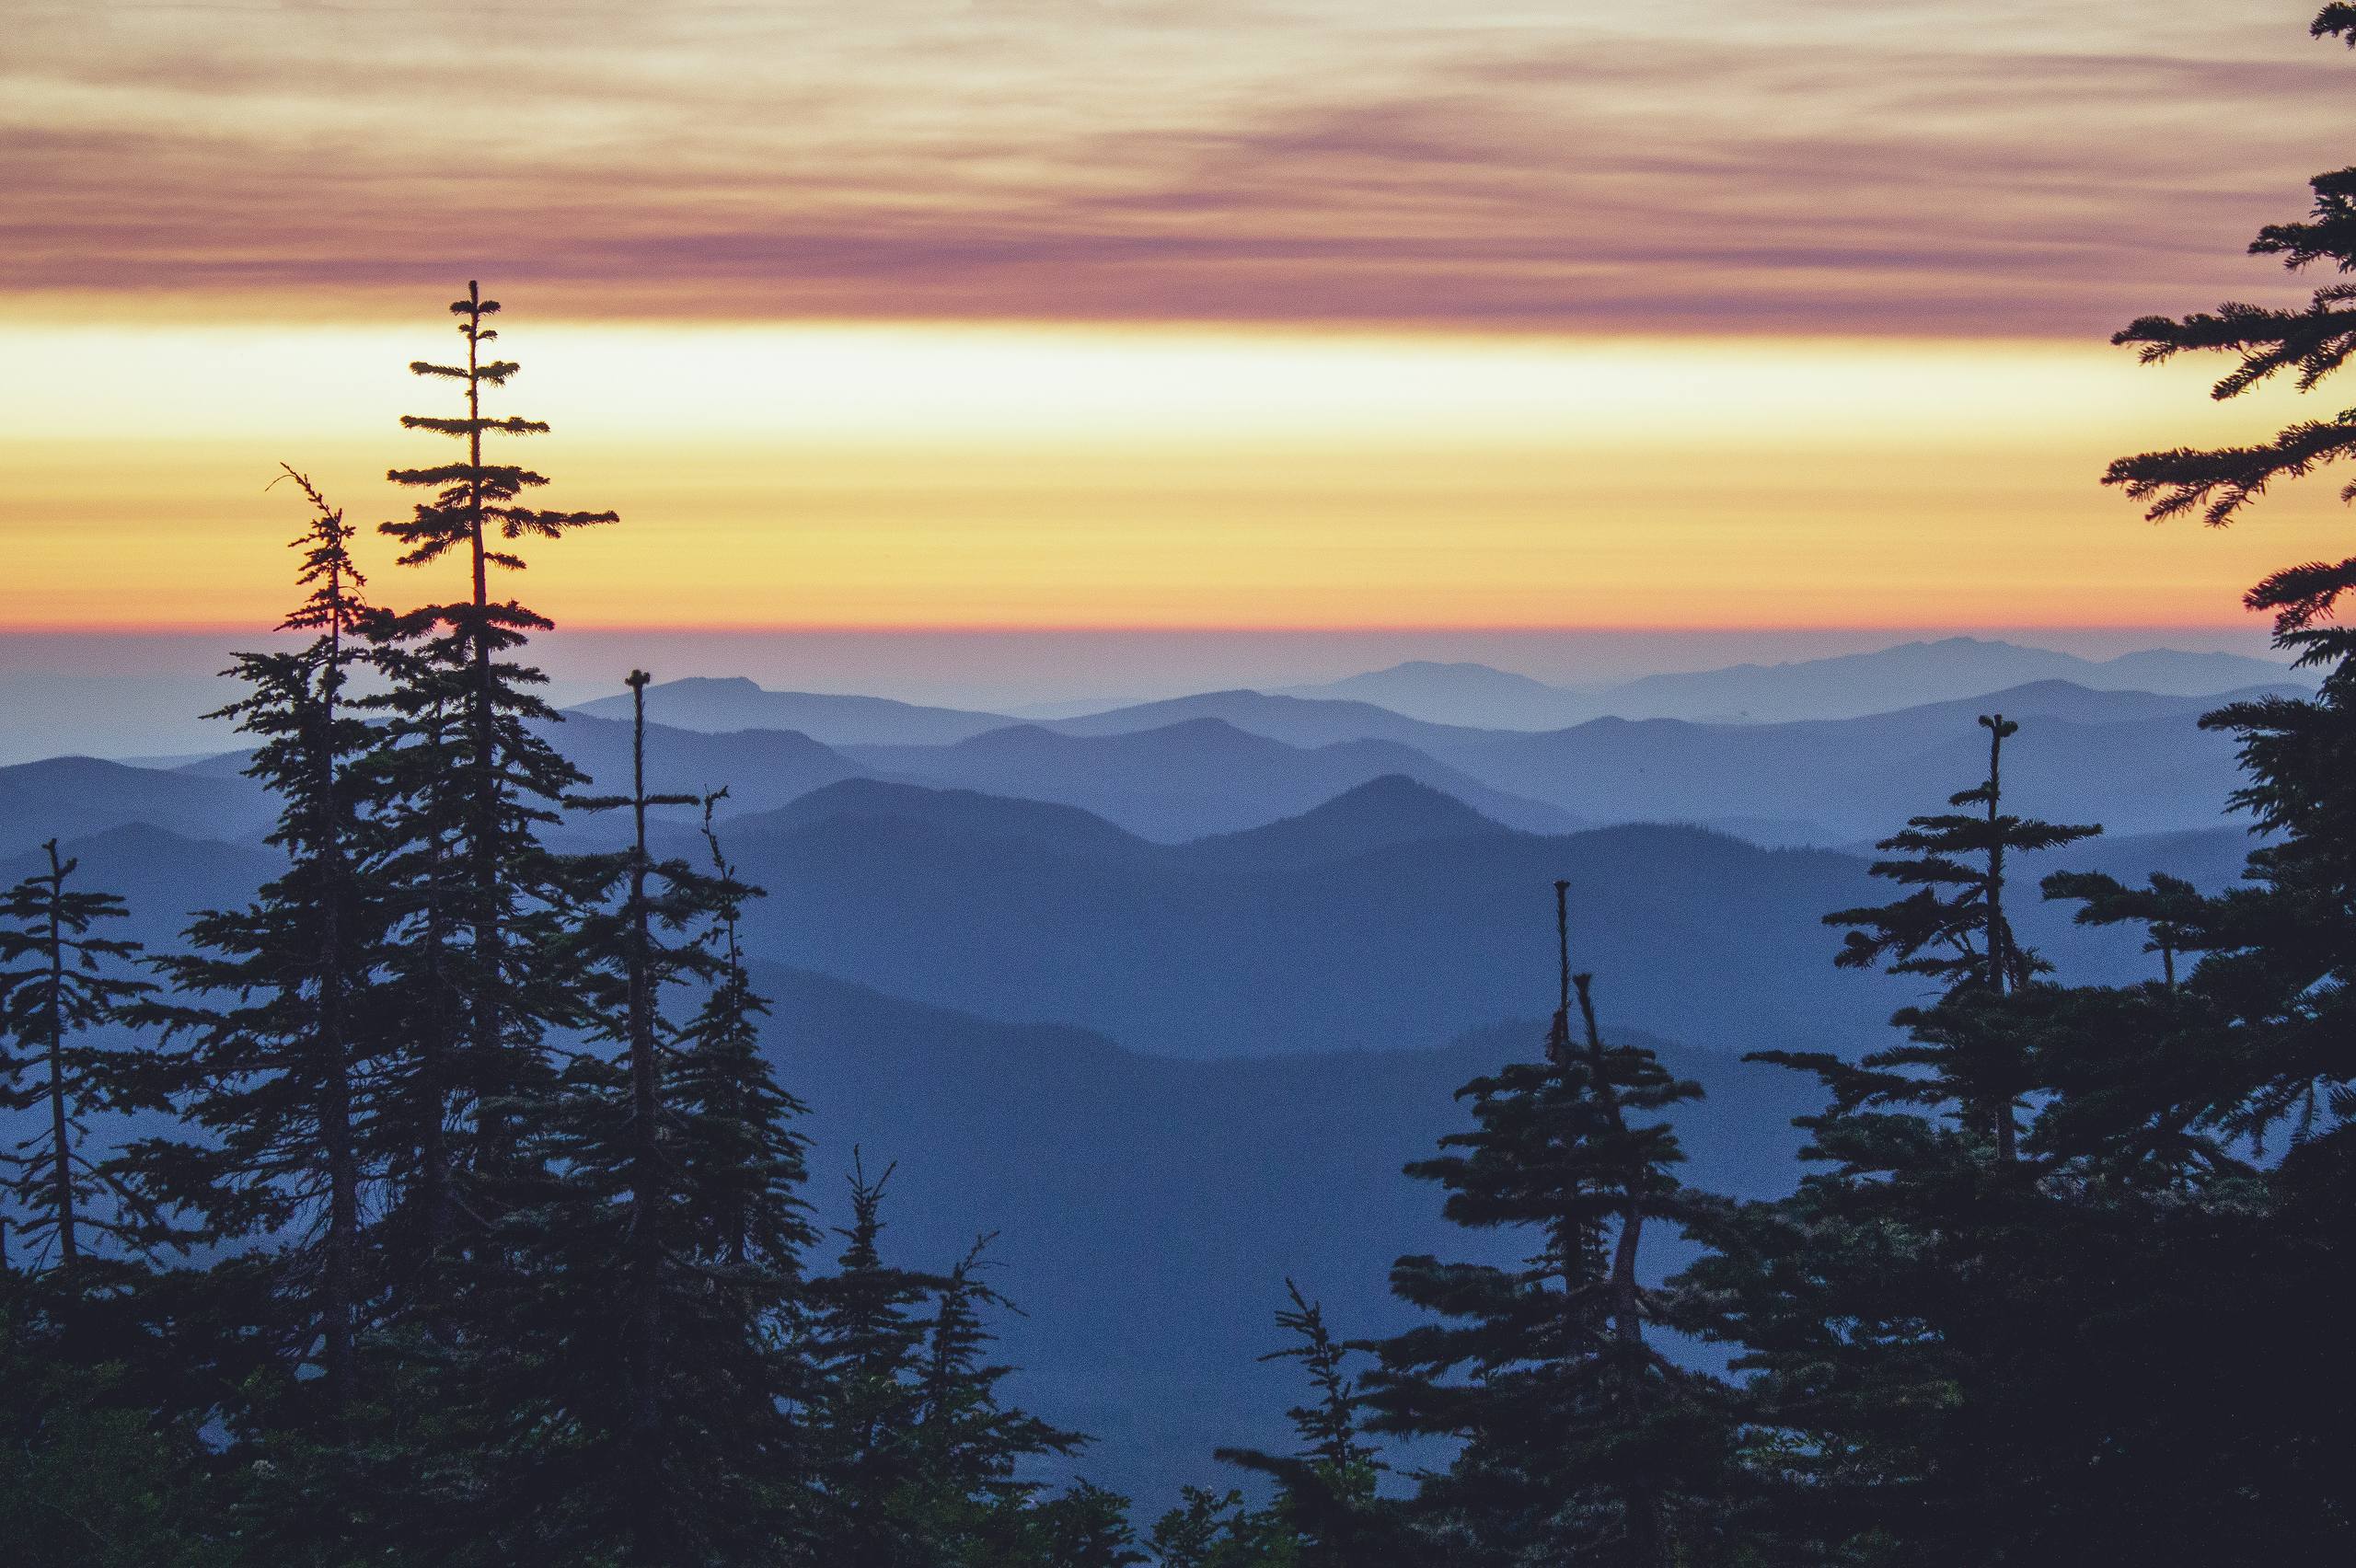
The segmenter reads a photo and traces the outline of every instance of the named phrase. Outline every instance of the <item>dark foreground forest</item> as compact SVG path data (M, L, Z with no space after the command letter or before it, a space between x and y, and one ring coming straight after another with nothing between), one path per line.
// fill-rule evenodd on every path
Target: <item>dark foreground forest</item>
M1616 975L1586 973L1569 916L1611 896L1530 866L1530 917L1558 934L1552 1025L1458 1090L1459 1130L1409 1169L1456 1226L1508 1238L1511 1265L1401 1256L1389 1281L1415 1326L1364 1341L1300 1291L1270 1303L1268 1354L1298 1373L1290 1449L1207 1453L1153 1498L1087 1484L1087 1440L1014 1407L992 1345L1009 1313L986 1234L960 1257L906 1258L893 1246L894 1168L855 1159L847 1224L820 1227L797 1087L739 935L765 896L736 870L715 801L649 790L640 673L632 788L601 796L550 742L527 645L548 622L492 589L530 550L615 514L533 505L547 478L503 455L546 425L504 411L494 304L472 286L454 306L464 358L410 367L456 401L403 425L454 444L449 461L389 475L422 497L389 534L407 565L468 569L468 597L394 612L352 565L353 525L306 479L291 647L237 660L250 773L274 798L275 880L153 951L115 934L125 905L60 851L0 897L0 1101L17 1117L0 1241L0 1533L10 1561L41 1564L850 1564L864 1568L1289 1568L1352 1564L2287 1565L2356 1561L2355 1376L2337 1350L2356 1275L2356 636L2338 617L2356 559L2291 566L2247 594L2320 688L2232 703L2201 721L2236 743L2254 848L2235 888L2039 870L2038 858L2101 831L2008 811L2004 768L2030 739L1999 712L1978 718L1986 769L1881 841L1888 902L1830 911L1844 966L1909 975L1920 992L1877 1050L1760 1052L1812 1090L1797 1180L1778 1198L1720 1197L1679 1181L1697 1089L1610 1020ZM2281 376L2317 391L2356 350L2356 284L2327 283L2307 306L2139 319L2118 336L2149 360L2223 353L2223 398ZM2356 453L2356 410L2294 425L2264 445L2123 457L2106 477L2160 518L2229 525L2270 488ZM2146 939L2152 977L2116 987L2070 984L2015 934L2038 895ZM2265 229L2252 248L2294 267L2356 271L2356 168L2317 178L2311 217ZM551 843L569 813L615 813L623 847L589 854ZM2331 6L2314 31L2356 44L2356 6ZM692 854L657 826L685 811L706 824Z

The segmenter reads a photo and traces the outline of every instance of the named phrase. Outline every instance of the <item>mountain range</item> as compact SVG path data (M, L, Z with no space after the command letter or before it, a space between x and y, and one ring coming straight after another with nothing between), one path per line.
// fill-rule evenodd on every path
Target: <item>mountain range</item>
M1609 685L1563 687L1480 664L1416 661L1322 685L1280 688L1283 696L1367 702L1428 721L1494 729L1552 730L1597 718L1672 718L1712 722L1761 722L1857 717L2038 682L2065 681L2095 690L2134 690L2195 698L2292 679L2285 663L2235 654L2156 649L2100 660L1990 640L1957 637L1908 643L1875 651L1770 664L1749 663L1690 673L1664 673Z
M1074 1468L1144 1496L1175 1474L1222 1484L1212 1447L1280 1443L1295 1389L1285 1364L1262 1365L1288 1275L1323 1301L1343 1333L1379 1334L1405 1321L1383 1280L1400 1252L1509 1256L1515 1239L1468 1237L1441 1222L1436 1194L1398 1173L1462 1120L1451 1091L1470 1076L1536 1049L1553 980L1551 881L1573 882L1572 940L1612 1031L1646 1035L1711 1097L1680 1118L1693 1182L1726 1192L1765 1193L1792 1179L1793 1117L1816 1107L1808 1079L1739 1059L1766 1047L1865 1049L1911 984L1832 969L1823 911L1877 896L1864 855L1838 848L1769 848L1709 828L1649 821L1577 829L1575 815L1813 812L1820 833L1883 831L1985 771L1978 709L1997 705L2026 719L2006 770L2025 801L2066 818L2171 801L2166 834L2105 838L2021 869L2172 870L2214 888L2234 874L2247 836L2216 816L2232 759L2191 723L2202 701L2051 684L1857 720L1741 726L1609 720L1537 734L1429 724L1351 701L1226 693L1067 724L998 725L936 744L826 744L793 730L654 728L648 741L656 789L731 789L726 840L744 874L767 889L744 928L760 984L778 1004L765 1038L784 1082L806 1101L820 1215L838 1220L853 1149L872 1170L894 1165L886 1242L909 1264L939 1267L995 1229L996 1284L1025 1309L1002 1322L1014 1398L1100 1438ZM62 836L87 880L129 898L125 934L168 948L192 911L240 903L272 871L268 801L229 756L167 769L63 757L0 770L0 885L40 869L39 839ZM2086 928L2025 897L2022 928L2074 980L2126 979L2151 969L2134 934ZM548 732L606 789L627 777L628 727L584 712ZM687 821L658 829L664 851L700 850Z
M1469 1077L1537 1050L1553 977L1551 879L1574 880L1573 942L1614 1033L1644 1032L1710 1097L1680 1116L1692 1182L1715 1190L1760 1195L1791 1180L1792 1117L1816 1108L1809 1079L1740 1061L1741 1052L1777 1044L1860 1049L1908 992L1902 983L1833 970L1820 913L1869 891L1862 859L1835 852L1766 850L1698 829L1632 825L1550 837L1517 833L1413 780L1392 776L1278 824L1173 846L1146 840L1072 807L863 778L844 779L728 825L732 852L768 892L745 927L760 987L777 1002L764 1038L783 1081L809 1105L814 1202L837 1221L854 1149L871 1172L893 1166L886 1243L901 1262L937 1268L993 1230L997 1285L1024 1309L1001 1322L1013 1398L1100 1438L1074 1468L1105 1483L1148 1490L1179 1475L1220 1480L1205 1457L1216 1445L1278 1443L1295 1389L1287 1367L1255 1359L1278 1343L1272 1316L1288 1275L1324 1303L1340 1332L1379 1334L1406 1320L1383 1285L1390 1259L1413 1250L1501 1258L1516 1239L1468 1236L1441 1222L1436 1193L1398 1171L1463 1121L1451 1092ZM123 892L134 909L126 934L167 946L191 910L240 902L274 867L271 852L126 824L69 844L92 884ZM2162 864L2217 885L2241 836L2215 828L2163 841L2097 842L2066 859L2132 876ZM2141 974L2152 962L2120 931L2084 931L2033 905L2024 922L2073 978ZM0 882L39 865L22 853L0 863ZM664 847L693 847L683 825Z
M1386 775L1414 778L1507 827L1551 835L1590 824L1662 822L1705 825L1766 845L1850 847L1868 842L1985 774L1985 738L1976 716L1998 709L2024 725L2007 753L2008 790L2021 809L2059 820L2098 820L2116 833L2166 833L2209 826L2239 778L2233 741L2196 722L2221 699L2105 690L2050 681L1851 720L1744 724L1605 719L1545 732L1433 725L1362 703L1223 691L1047 724L1006 723L945 744L826 744L796 731L649 727L649 782L659 790L700 794L726 787L725 815L759 814L849 778L907 783L1080 807L1142 837L1171 843L1261 827ZM70 756L0 768L0 854L135 821L231 841L259 834L270 813L236 753L191 764L151 768ZM544 731L606 792L626 784L632 753L627 723L578 711ZM576 843L612 837L619 824L588 819L568 832Z

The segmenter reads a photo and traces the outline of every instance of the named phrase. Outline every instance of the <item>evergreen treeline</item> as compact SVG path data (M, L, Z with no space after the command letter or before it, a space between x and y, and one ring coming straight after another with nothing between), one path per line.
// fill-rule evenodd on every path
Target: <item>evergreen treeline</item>
M251 772L275 793L283 870L248 907L203 915L176 953L148 954L105 933L124 907L59 853L0 900L0 1093L24 1130L0 1166L0 1539L26 1563L858 1565L861 1568L1337 1568L1341 1565L2282 1565L2356 1559L2352 1378L2337 1353L2356 1212L2356 636L2337 618L2356 560L2292 567L2251 590L2320 693L2231 705L2203 722L2238 737L2258 847L2232 891L2055 874L2034 891L2147 932L2153 977L2125 988L2076 986L2017 940L2013 918L2039 854L2099 831L2016 815L2003 787L2013 721L1986 715L1987 774L1883 840L1889 903L1832 912L1842 965L1914 975L1923 990L1877 1053L1771 1055L1823 1088L1792 1193L1736 1203L1680 1184L1677 1109L1700 1092L1598 1022L1609 986L1576 969L1557 882L1555 1011L1545 1039L1460 1090L1468 1125L1413 1167L1458 1225L1519 1239L1513 1266L1402 1257L1391 1283L1424 1320L1392 1338L1355 1342L1296 1287L1274 1320L1303 1388L1289 1453L1221 1452L1244 1485L1175 1488L1179 1505L1140 1530L1130 1501L1059 1476L1086 1442L1001 1401L988 1248L915 1267L886 1246L890 1169L849 1171L849 1223L829 1238L814 1221L796 1101L774 1075L736 932L748 900L704 801L646 790L642 700L631 789L599 798L548 743L527 640L547 622L490 589L525 547L614 516L525 505L543 476L486 456L485 441L547 428L485 407L518 368L487 353L495 302L456 303L466 363L411 367L464 392L464 414L403 421L464 444L464 460L391 475L429 493L390 533L411 565L456 558L469 596L399 614L367 602L342 515L306 480L294 651L239 659ZM2332 283L2303 311L2237 306L2122 331L2152 361L2199 349L2234 356L2221 398L2285 373L2312 390L2356 350L2356 286ZM2108 477L2153 509L2229 524L2270 484L2356 452L2354 411L2246 447L2125 457ZM2264 230L2258 252L2356 271L2356 169L2317 179L2313 219ZM546 832L568 810L627 813L622 850L559 854ZM651 826L701 807L702 851L661 857ZM2329 6L2314 30L2356 43L2356 7Z

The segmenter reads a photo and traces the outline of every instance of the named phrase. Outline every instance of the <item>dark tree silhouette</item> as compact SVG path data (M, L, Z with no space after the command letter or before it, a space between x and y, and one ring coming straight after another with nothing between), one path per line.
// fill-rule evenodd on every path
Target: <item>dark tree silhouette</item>
M133 1110L151 1103L135 1055L90 1039L91 1032L120 1021L126 1009L155 987L121 971L141 954L136 942L93 934L97 923L128 914L121 896L68 888L79 859L61 857L56 839L43 845L49 870L28 876L0 896L0 1025L14 1046L0 1061L0 1105L14 1112L40 1108L40 1127L0 1159L7 1193L20 1216L0 1262L10 1269L52 1269L64 1276L63 1297L74 1292L96 1240L143 1251L155 1232L155 1216L110 1160L96 1158L86 1119L95 1112Z
M578 1055L549 1107L548 1221L530 1255L535 1274L553 1286L545 1320L533 1328L546 1342L517 1397L540 1401L562 1435L532 1454L535 1480L579 1547L636 1564L681 1565L754 1559L799 1527L791 1488L809 1461L783 1403L809 1395L798 1357L781 1342L800 1313L800 1249L811 1237L798 1194L801 1145L784 1120L795 1108L770 1080L749 1030L762 1005L744 973L733 935L740 903L755 893L729 874L713 841L716 875L650 851L650 813L709 802L646 789L645 674L633 671L633 772L629 794L575 799L576 807L630 813L630 846L617 858L618 905L585 921L579 940L603 1002L590 1036L616 1050ZM671 1021L665 994L694 985L711 996L690 1030Z
M2016 1100L2029 1089L2027 1063L2011 1047L2012 1031L1987 1028L1988 1009L2050 967L2016 940L2004 904L2007 856L2048 850L2099 835L2100 826L2056 824L2004 813L2001 769L2004 742L2018 732L2018 724L1994 713L1978 720L1990 735L1989 774L1981 785L1950 796L1951 813L1918 816L1877 847L1897 857L1873 863L1871 873L1915 890L1889 905L1840 910L1823 917L1827 924L1850 928L1836 963L1844 967L1886 966L1894 973L1926 974L1946 984L1946 1010L1906 1009L1897 1021L1918 1030L1918 1047L1933 1055L1916 1063L1917 1051L1888 1055L1889 1066L1931 1065L1952 1083L1976 1084L1973 1114L1992 1141L1999 1160L2014 1159L2017 1143Z
M387 764L406 803L421 923L433 952L434 1010L449 1012L465 1043L460 1061L436 1063L424 1093L456 1095L470 1116L468 1165L478 1190L427 1217L430 1228L467 1212L478 1228L496 1221L507 1205L499 1185L523 1173L514 1145L523 1108L548 1088L541 1047L546 1026L573 1020L577 1009L560 954L569 912L586 893L537 839L579 775L531 725L558 717L533 691L544 676L505 658L550 624L516 602L491 599L490 571L524 569L517 544L618 520L612 512L549 511L522 504L523 493L549 482L537 471L485 460L485 437L546 433L545 422L484 412L484 392L504 388L521 366L483 353L498 333L484 323L501 308L470 281L467 297L450 306L468 352L463 365L413 362L414 375L462 383L467 405L461 417L403 415L402 426L465 442L464 462L387 472L392 482L433 492L407 519L380 525L403 547L402 565L426 565L456 552L468 564L471 596L387 619L379 635L400 652L387 663L398 685L384 705L393 717ZM428 1187L444 1189L451 1170L428 1171ZM450 1150L431 1157L456 1169Z
M364 1303L382 1280L364 1257L364 1184L383 1179L363 1150L373 1138L375 1064L388 1047L368 1002L387 936L385 900L370 871L375 857L365 766L377 737L344 694L372 661L358 628L370 616L348 547L355 531L304 475L286 469L313 509L295 548L303 552L296 582L311 592L280 626L313 637L294 651L239 654L232 669L248 693L219 712L260 742L246 769L282 802L270 839L288 862L248 908L200 915L187 932L193 951L157 960L179 995L146 1010L183 1049L168 1065L174 1093L199 1138L150 1143L141 1162L175 1207L202 1218L201 1238L213 1250L276 1238L279 1246L214 1272L245 1294L231 1311L241 1327L268 1340L290 1388L310 1389L305 1368L320 1373L315 1390L339 1421L354 1397Z
M1256 1510L1197 1489L1190 1489L1185 1505L1161 1521L1162 1537L1182 1561L1218 1564L1223 1568L1281 1562L1291 1568L1340 1568L1364 1562L1402 1560L1415 1554L1399 1509L1377 1499L1378 1478L1386 1468L1376 1446L1362 1440L1359 1379L1349 1368L1349 1357L1363 1347L1339 1343L1328 1329L1321 1305L1308 1300L1291 1279L1285 1281L1290 1306L1276 1312L1276 1324L1293 1342L1261 1357L1262 1361L1297 1361L1309 1378L1311 1399L1287 1411L1299 1447L1288 1455L1223 1447L1216 1458L1272 1478L1279 1490L1271 1507Z
M813 1282L814 1309L807 1338L819 1378L817 1405L811 1412L818 1446L817 1480L821 1493L820 1537L849 1561L893 1564L922 1561L925 1522L914 1516L923 1471L915 1432L923 1406L922 1375L928 1327L918 1309L942 1281L889 1265L882 1255L882 1200L894 1169L889 1165L871 1182L856 1151L849 1183L851 1223L837 1231L845 1243L834 1274Z
M1729 1436L1710 1379L1675 1366L1647 1340L1647 1326L1665 1321L1669 1306L1640 1283L1640 1246L1648 1223L1673 1222L1687 1202L1670 1170L1683 1157L1661 1113L1701 1091L1671 1077L1646 1046L1605 1044L1595 1026L1589 976L1571 974L1567 942L1567 882L1556 886L1563 986L1542 1062L1512 1065L1464 1086L1477 1127L1442 1139L1447 1154L1409 1166L1408 1173L1447 1187L1446 1217L1472 1228L1525 1228L1545 1238L1543 1248L1519 1269L1441 1262L1427 1256L1401 1258L1392 1274L1395 1293L1445 1320L1380 1342L1367 1396L1373 1431L1461 1439L1461 1448L1446 1471L1425 1477L1416 1503L1444 1562L1524 1562L1528 1554L1657 1567L1710 1552ZM1574 991L1582 1033L1573 1034Z
M2205 726L2236 735L2248 780L2235 801L2274 837L2249 857L2250 882L2211 913L2214 951L2203 966L2211 988L2232 992L2239 1075L2214 1084L2203 1118L2255 1135L2289 1122L2304 1134L2327 1126L2333 1142L2346 1141L2356 1122L2356 912L2348 891L2356 885L2356 629L2346 625L2343 600L2356 586L2356 558L2289 566L2251 588L2246 605L2273 615L2276 644L2321 674L2316 698L2269 698L2232 704L2202 720ZM2137 346L2147 363L2194 352L2225 352L2238 362L2212 388L2223 400L2287 375L2302 393L2319 390L2356 352L2356 285L2342 282L2318 287L2304 310L2227 303L2212 314L2139 318L2113 340ZM2119 458L2105 476L2162 520L2198 511L2212 526L2231 524L2277 482L2306 476L2356 454L2356 409L2288 426L2268 444L2208 450L2178 448ZM2281 258L2288 269L2356 272L2356 167L2315 177L2310 218L2262 228L2250 251ZM2311 31L2356 45L2356 8L2334 4L2316 16Z

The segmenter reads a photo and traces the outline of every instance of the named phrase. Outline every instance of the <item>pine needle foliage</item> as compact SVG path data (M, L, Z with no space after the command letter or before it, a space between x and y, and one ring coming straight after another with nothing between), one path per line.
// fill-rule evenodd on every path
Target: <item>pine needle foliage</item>
M546 1146L552 1170L530 1269L544 1283L546 1353L528 1390L546 1408L548 1437L536 1445L535 1481L563 1539L584 1554L657 1568L756 1560L803 1525L793 1489L809 1466L805 1440L786 1410L809 1391L788 1338L800 1319L800 1249L811 1238L799 1197L801 1143L783 1120L795 1107L776 1090L747 1031L763 1006L743 970L733 934L741 903L758 892L736 881L710 838L715 872L650 851L651 813L710 801L646 789L645 673L633 671L633 774L628 795L575 798L577 809L628 811L631 843L618 858L618 901L585 920L578 941L602 1006L563 1075ZM710 992L695 1031L676 1023L665 997L689 986Z
M99 935L100 923L128 916L120 895L69 886L79 863L52 839L43 846L48 870L27 876L0 897L0 1106L11 1112L39 1111L35 1129L0 1156L0 1181L18 1216L0 1259L6 1270L59 1273L64 1291L75 1291L98 1258L145 1252L157 1217L91 1136L88 1119L97 1113L161 1108L135 1051L93 1036L123 1020L126 1009L156 988L123 971L142 954L138 942Z
M373 1157L378 1065L390 1048L370 1005L389 928L386 899L372 872L377 855L367 767L377 735L346 694L374 663L362 629L373 617L349 549L355 530L301 473L284 471L311 505L295 582L309 592L279 629L311 632L311 641L293 651L239 654L231 669L248 693L218 712L259 742L245 770L280 801L269 839L287 863L246 908L201 914L186 932L191 950L156 960L176 996L145 1010L179 1048L167 1065L172 1096L196 1137L149 1141L136 1155L148 1178L206 1248L241 1254L212 1272L215 1284L237 1296L216 1308L267 1346L260 1356L293 1403L271 1417L305 1428L341 1416L357 1395L359 1343L384 1283L366 1225L384 1176Z
M462 386L463 416L402 416L403 427L464 442L464 461L387 473L391 482L433 492L381 531L403 547L402 565L427 565L455 552L468 566L470 596L385 618L376 628L392 690L376 704L388 721L380 771L400 841L392 864L408 885L409 944L420 953L420 1055L413 1085L424 1101L410 1116L423 1143L437 1122L454 1117L465 1126L466 1147L419 1149L426 1252L438 1252L462 1227L479 1230L500 1223L517 1200L507 1185L531 1181L531 1158L516 1145L530 1106L553 1091L546 1031L582 1021L577 986L562 961L579 908L596 893L595 877L546 849L539 833L559 819L562 799L584 781L540 731L559 717L536 692L546 677L508 657L550 623L516 603L491 598L490 572L525 568L515 546L618 520L610 512L553 511L524 505L523 492L547 484L546 475L485 459L485 438L546 433L546 422L485 412L485 393L505 388L521 366L483 353L499 334L485 323L501 309L474 282L450 309L467 350L464 364L413 362L413 374Z
M1408 1174L1446 1187L1445 1216L1472 1229L1513 1228L1542 1239L1542 1248L1518 1269L1403 1257L1392 1268L1393 1293L1441 1319L1379 1343L1366 1396L1372 1431L1461 1442L1448 1470L1422 1477L1415 1505L1440 1560L1471 1563L1589 1561L1652 1568L1708 1556L1715 1528L1711 1502L1729 1450L1711 1380L1676 1366L1648 1338L1669 1317L1669 1304L1642 1282L1641 1246L1648 1226L1674 1224L1689 1200L1672 1173L1683 1156L1662 1113L1701 1093L1697 1085L1673 1078L1643 1044L1606 1045L1596 1025L1589 976L1570 973L1566 883L1556 884L1563 987L1542 1061L1512 1064L1463 1088L1476 1127L1442 1138L1443 1155L1408 1166Z

